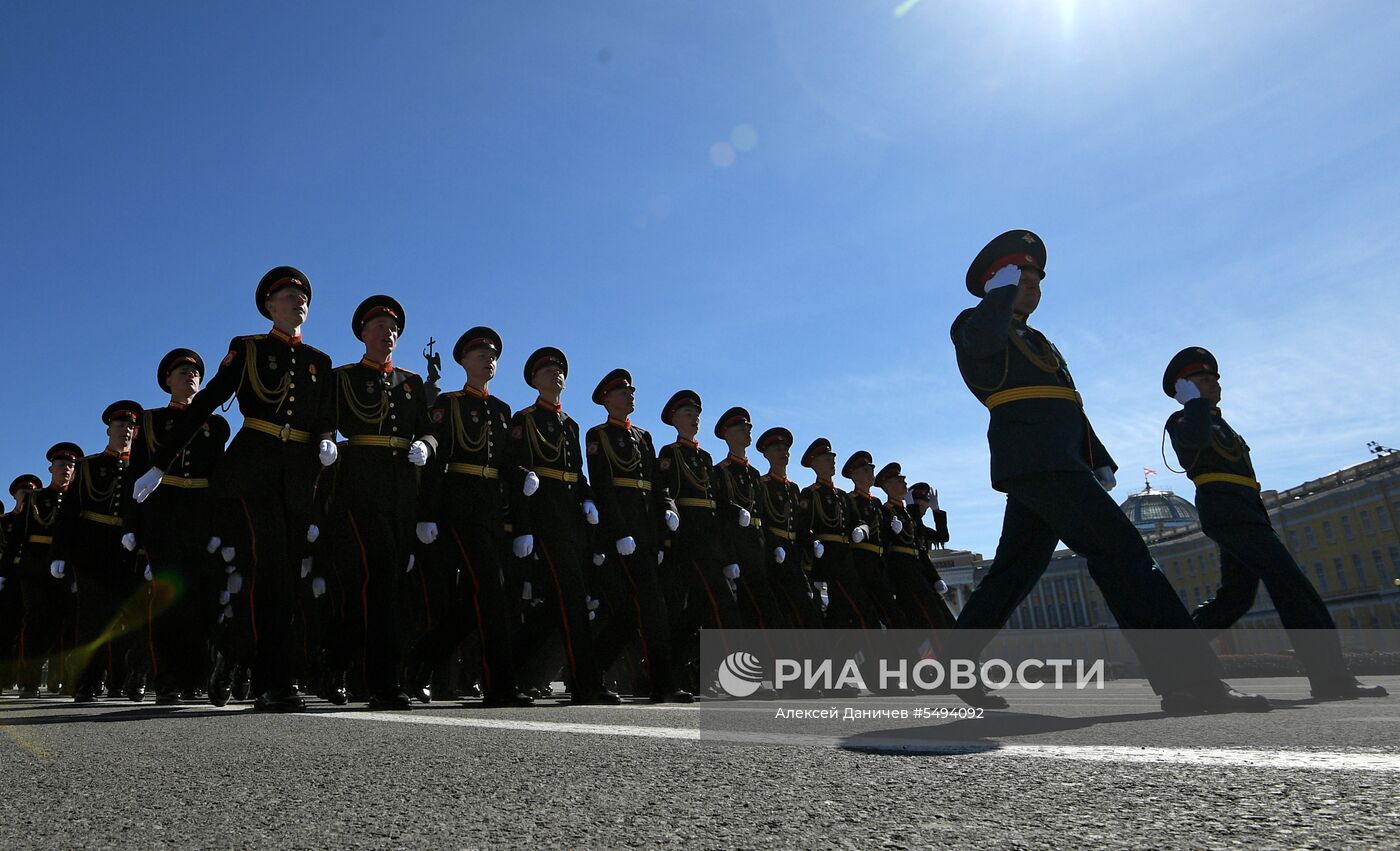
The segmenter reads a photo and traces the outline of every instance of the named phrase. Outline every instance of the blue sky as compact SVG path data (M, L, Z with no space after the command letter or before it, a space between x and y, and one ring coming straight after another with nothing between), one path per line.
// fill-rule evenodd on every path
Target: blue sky
M1365 459L1367 439L1398 445L1395 318L1400 184L1400 5L1384 2L814 2L145 4L0 3L0 259L19 374L6 384L0 430L0 478L41 468L44 448L62 438L100 449L102 407L124 396L159 405L153 368L168 348L191 345L215 364L233 335L266 331L251 294L263 271L285 262L306 270L316 288L306 338L341 363L359 358L348 314L365 295L387 291L405 303L409 322L398 363L421 371L418 351L430 335L448 346L470 324L492 324L506 340L496 393L518 407L534 398L519 379L522 358L539 345L560 345L572 359L566 406L586 427L602 417L586 396L610 367L628 366L640 387L637 421L665 437L657 409L676 388L701 392L709 423L729 404L749 407L759 428L786 424L804 443L825 434L843 456L862 447L940 488L956 545L991 553L1003 502L988 484L985 413L959 381L946 328L970 299L961 282L968 261L990 236L1016 226L1039 231L1050 248L1045 303L1033 319L1065 352L1097 428L1120 464L1120 497L1140 486L1141 467L1158 469L1155 485L1193 493L1160 462L1161 423L1175 407L1157 388L1164 362L1182 345L1205 344L1221 357L1226 415L1250 441L1264 486L1283 488ZM444 386L460 386L461 370L447 365Z

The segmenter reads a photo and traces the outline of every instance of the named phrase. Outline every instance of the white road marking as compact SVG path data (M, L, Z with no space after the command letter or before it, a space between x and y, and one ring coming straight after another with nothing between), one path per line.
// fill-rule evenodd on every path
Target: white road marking
M708 730L680 727L528 720L356 711L334 711L296 716L306 718L427 725L556 734L616 736L733 744L798 746L892 754L929 755L957 755L969 758L1029 758L1145 764L1400 773L1400 753L1379 751L1341 752L1222 748L1192 748L1007 744L993 748L961 742L917 742L893 738L849 738L832 736Z

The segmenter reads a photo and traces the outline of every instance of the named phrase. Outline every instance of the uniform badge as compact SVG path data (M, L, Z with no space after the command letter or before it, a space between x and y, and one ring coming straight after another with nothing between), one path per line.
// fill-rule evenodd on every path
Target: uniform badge
M226 355L221 364L221 368L226 367L232 363L236 356L236 352L231 349Z
M375 391L376 385L374 381L367 381L365 385L365 391L367 395L373 395Z
M268 355L268 365L269 369L273 370L277 370L277 361L275 355Z
M523 434L523 426L516 426L511 429L511 436L516 439L522 438Z
M470 414L470 418L474 424L478 423L480 418L479 413L473 409Z
M669 470L671 466L671 459L668 457L663 457L659 459L658 465L660 470L664 472Z
M599 444L593 441L589 441L587 445L587 454L591 456L596 455L599 449Z
M434 408L431 414L432 422L436 424L443 421L445 412L440 408Z

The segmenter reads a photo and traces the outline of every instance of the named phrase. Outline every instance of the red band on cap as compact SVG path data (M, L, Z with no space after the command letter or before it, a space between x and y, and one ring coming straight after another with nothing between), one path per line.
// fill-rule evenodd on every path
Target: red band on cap
M305 289L306 283L294 277L285 277L278 280L268 287L268 293L269 296L288 286L296 286Z
M1212 372L1211 368L1208 364L1197 362L1188 365L1178 372L1176 379L1179 380L1198 373L1205 372Z
M494 341L488 338L483 337L479 337L471 340L464 344L462 348L464 353L482 345L490 348L494 351L496 348Z
M1044 273L1037 264L1034 257L1028 254L1016 254L1003 257L988 265L987 270L983 275L982 282L985 283L990 280L997 271L1008 265L1015 265L1020 266L1029 265Z
M129 418L134 422L139 420L139 415L133 411L125 410L117 410L112 413L109 420L114 420L122 418Z
M372 319L379 315L386 315L396 320L399 318L397 313L390 308L383 306L376 306L367 311L361 318L362 324L366 324Z
M620 377L603 386L601 393L605 394L617 388L630 385L627 378Z

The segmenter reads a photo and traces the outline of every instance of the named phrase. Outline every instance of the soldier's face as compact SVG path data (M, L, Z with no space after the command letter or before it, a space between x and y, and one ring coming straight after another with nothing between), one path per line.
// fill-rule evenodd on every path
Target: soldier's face
M752 423L739 423L728 427L725 431L725 443L732 448L745 448L752 444Z
M49 469L52 485L59 489L67 488L71 484L75 474L76 462L68 459L57 459L50 464Z
M484 384L490 381L496 375L498 357L497 353L493 348L479 346L464 353L460 363L470 379L478 383Z
M398 336L398 327L395 320L387 316L377 316L364 325L361 334L361 338L369 350L379 352L392 352L396 347Z
M1214 404L1220 403L1222 393L1218 376L1208 373L1200 373L1190 378L1200 392L1202 397Z
M1022 269L1016 297L1013 303L1013 310L1028 316L1037 308L1041 298L1041 276L1039 272L1031 269Z
M891 499L900 501L904 500L908 490L906 478L902 475L898 475L887 479L882 483L881 487Z
M553 390L561 392L565 388L566 378L563 370L559 365L551 363L541 367L535 371L533 386L539 391Z
M134 438L136 427L135 423L122 417L111 421L107 429L109 440L114 446L129 446Z
M834 453L828 453L814 457L812 460L812 468L820 478L833 479L836 471L836 457Z
M701 410L689 404L676 410L672 415L672 423L679 434L691 437L698 433L701 419Z
M910 508L911 515L917 518L923 518L929 507L929 502L921 500L914 500Z
M776 467L786 468L790 461L790 447L786 446L781 443L772 443L765 450L763 454L770 464Z
M604 394L603 400L604 406L610 415L619 418L625 418L635 411L635 388L629 385L625 385L613 389Z
M309 300L304 291L294 286L287 286L268 298L265 305L275 324L288 327L301 327L309 313Z
M863 490L868 490L873 483L875 469L873 464L861 466L851 470L851 481L859 488Z
M171 370L166 379L166 387L172 394L179 395L193 394L198 392L200 385L201 375L193 364L184 363Z

